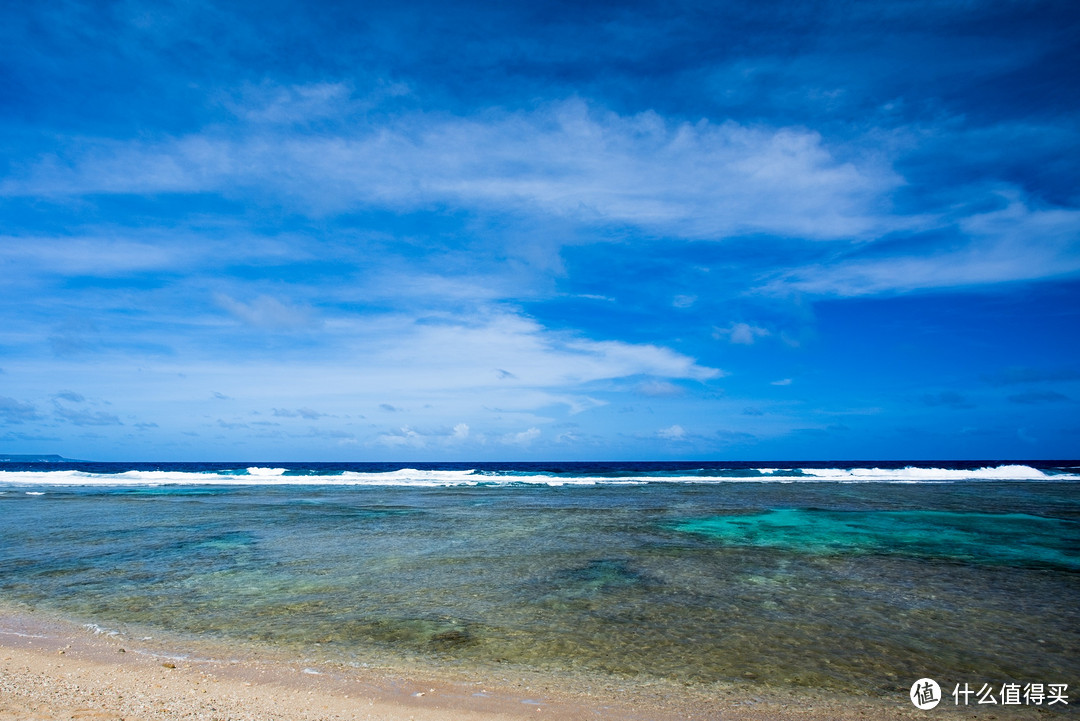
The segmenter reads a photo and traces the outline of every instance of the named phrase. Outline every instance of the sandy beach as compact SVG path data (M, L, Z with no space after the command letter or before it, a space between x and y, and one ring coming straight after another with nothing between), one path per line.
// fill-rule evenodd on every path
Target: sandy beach
M923 713L909 706L904 693L893 700L843 696L809 690L796 691L761 688L752 683L705 690L664 683L618 685L618 679L585 684L528 671L514 670L484 678L462 674L433 675L386 668L311 667L275 654L230 653L230 649L191 642L140 640L40 615L9 611L0 613L0 721L48 721L66 719L113 721L192 719L211 721L349 721L363 719L393 721L504 721L542 718L636 720L712 719L751 720L774 719L855 719L982 718L1047 718L1045 709L946 709Z

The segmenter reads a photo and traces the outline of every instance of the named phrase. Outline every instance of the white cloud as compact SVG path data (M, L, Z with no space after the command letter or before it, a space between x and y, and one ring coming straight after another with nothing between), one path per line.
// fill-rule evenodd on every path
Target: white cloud
M397 430L379 435L375 440L377 444L393 448L402 447L423 448L426 444L426 438L407 426L404 426Z
M508 434L503 437L504 442L508 444L519 445L527 445L540 436L541 432L539 428L533 427L521 432Z
M202 193L240 195L253 190L313 214L337 213L368 206L415 208L437 204L529 210L591 222L627 223L695 238L715 238L744 233L769 233L821 239L863 237L886 228L877 209L883 196L901 182L893 171L876 159L838 160L817 133L801 129L668 121L652 111L625 117L572 99L526 113L491 111L470 118L411 114L381 126L340 122L336 134L277 130L260 125L232 135L219 130L156 141L83 141L65 157L41 157L24 176L0 184L3 195L56 196L105 193L139 194ZM331 114L343 91L338 85L280 89L236 112L252 119Z
M285 430L304 422L349 433L365 445L386 448L441 450L530 440L532 427L544 434L535 440L555 438L556 423L606 406L611 389L635 390L663 395L723 376L722 371L697 363L694 358L657 345L591 339L571 332L553 330L511 308L487 307L457 316L443 311L444 324L435 324L404 314L330 316L301 347L249 354L231 344L225 357L220 346L186 347L183 356L136 357L112 356L91 375L79 372L79 393L110 398L135 418L158 421L165 436L203 428L204 416L221 417L222 396L230 399L228 421L243 419L254 431L266 427L252 422L258 415ZM60 358L46 363L25 361L13 367L27 391L52 396L63 378L72 378L71 362ZM32 415L30 407L11 402L8 416ZM104 422L106 417L72 416L67 421ZM397 411L384 414L375 409L389 401ZM362 414L373 410L370 421Z
M258 235L238 221L201 219L191 225L137 227L144 218L133 218L136 226L120 227L104 224L80 229L78 233L9 235L0 235L0 269L9 287L21 286L20 293L41 293L57 277L80 278L87 277L110 278L165 273L171 281L160 289L141 289L134 304L141 311L145 311L147 297L175 291L182 296L206 293L199 276L221 275L222 269L230 267L281 267L290 263L302 263L325 255L334 246L291 234ZM111 306L131 296L111 291L93 296L101 302ZM189 296L182 303L170 302L170 309L176 311L179 304L186 313L191 304ZM85 307L93 290L83 288L79 305Z
M754 344L758 338L766 337L770 335L770 331L765 328L748 324L744 322L732 323L728 328L714 328L713 337L718 339L726 337L732 344L750 345Z
M780 380L772 381L770 384L774 386L790 386L794 381L790 378L778 379Z
M362 114L388 99L408 95L412 92L406 83L381 80L361 94L357 94L349 82L318 82L306 84L281 85L269 82L241 87L223 100L223 105L239 118L254 123L274 125L307 125L322 121L339 121Z
M786 272L763 287L764 292L782 294L796 292L820 295L857 296L938 288L968 286L1066 276L1080 272L1080 210L1056 208L1035 209L1014 191L1000 191L1007 203L1003 209L961 217L954 225L964 242L958 247L929 254L846 260L826 265L815 265Z
M315 83L306 85L283 86L266 84L246 87L239 92L238 97L227 100L224 104L239 117L257 123L285 124L306 123L316 120L340 116L348 112L352 93L351 88L343 83Z
M296 305L289 304L271 296L261 295L247 303L236 300L225 294L217 293L214 298L218 305L244 324L266 329L285 330L293 330L307 328L319 325L310 309Z
M654 380L643 381L635 386L634 390L644 395L657 397L682 395L683 390L680 386L666 381Z
M516 394L528 389L566 389L597 381L642 375L703 381L724 376L723 370L698 365L692 358L656 345L590 339L548 330L534 320L504 309L490 309L467 319L469 323L415 324L401 318L388 318L386 322L398 328L393 337L382 337L377 347L367 347L365 357L356 359L358 364L371 364L370 372L382 377L396 377L406 368L407 378L389 382L387 387L405 386L432 390L456 386L481 387ZM599 401L580 398L577 402L594 407ZM368 336L361 324L353 329L355 335ZM378 338L383 323L368 331ZM503 374L493 374L491 368L503 369Z
M0 268L6 263L17 265L21 273L34 272L66 275L103 275L108 276L159 268L173 268L190 263L193 254L188 248L136 241L112 236L101 235L76 237L50 236L0 236Z
M487 440L484 435L471 432L470 426L464 422L455 424L452 428L441 426L423 429L412 426L405 426L378 434L373 439L372 444L392 448L437 449L452 449L467 443L472 446L485 444ZM514 434L506 434L502 440L507 443L521 435L521 440L513 442L526 443L529 432Z
M680 425L676 424L656 431L656 435L661 438L669 440L681 440L685 438L686 432Z

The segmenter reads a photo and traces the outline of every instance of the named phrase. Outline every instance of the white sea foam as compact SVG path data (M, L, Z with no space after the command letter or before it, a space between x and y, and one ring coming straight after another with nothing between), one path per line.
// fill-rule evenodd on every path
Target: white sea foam
M82 626L95 634L93 635L106 635L112 637L119 636L121 632L105 628L93 623L87 623Z
M157 659L164 659L170 661L188 661L193 660L198 661L207 660L209 659L192 659L187 655L168 654L149 651L142 649L136 649L134 653Z
M1006 465L974 469L955 469L912 467L900 469L864 468L842 469L816 469L806 468L800 469L803 475L829 481L872 482L929 482L987 480L1045 480L1050 478L1061 479L1063 476L1051 476L1040 470L1024 465ZM1078 477L1070 475L1064 478L1073 479Z
M280 476L285 474L289 470L286 468L276 468L254 467L250 467L245 470L249 476L268 477Z
M842 482L847 483L941 483L971 481L1080 481L1080 474L1061 471L1049 473L1029 466L1015 464L972 469L956 469L912 466L903 468L766 468L726 471L724 475L669 475L639 474L591 476L583 475L526 474L468 470L421 470L408 468L381 472L346 471L329 475L288 475L288 469L255 467L240 471L195 472L159 470L152 471L134 470L111 474L98 474L80 471L0 471L0 486L39 487L259 486L380 486L439 487L493 485L602 486L659 483L681 484ZM41 495L42 491L25 491L31 495Z

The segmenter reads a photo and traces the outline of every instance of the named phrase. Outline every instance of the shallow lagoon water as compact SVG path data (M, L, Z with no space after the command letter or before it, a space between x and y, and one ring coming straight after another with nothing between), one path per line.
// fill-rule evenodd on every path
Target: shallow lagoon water
M751 482L698 484L660 482L625 485L292 486L41 487L4 486L0 498L0 601L33 606L101 625L124 623L223 640L269 644L326 661L349 663L409 657L474 668L510 663L546 670L670 678L698 685L752 677L758 683L820 687L860 693L889 693L926 675L950 684L1016 681L1076 684L1080 675L1080 498L1074 480L927 484Z

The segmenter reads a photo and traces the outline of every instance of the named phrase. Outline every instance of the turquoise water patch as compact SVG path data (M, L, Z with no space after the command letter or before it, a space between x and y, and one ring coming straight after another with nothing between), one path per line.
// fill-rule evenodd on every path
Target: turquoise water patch
M216 535L212 537L197 541L195 544L197 548L219 551L234 551L253 547L257 541L256 535L243 531L233 531Z
M803 509L776 509L754 514L714 516L688 520L670 525L671 530L703 536L730 546L768 547L811 554L882 554L926 558L937 558L989 564L1028 567L1049 567L1080 571L1080 522L1022 514L996 514L937 511L846 511Z

